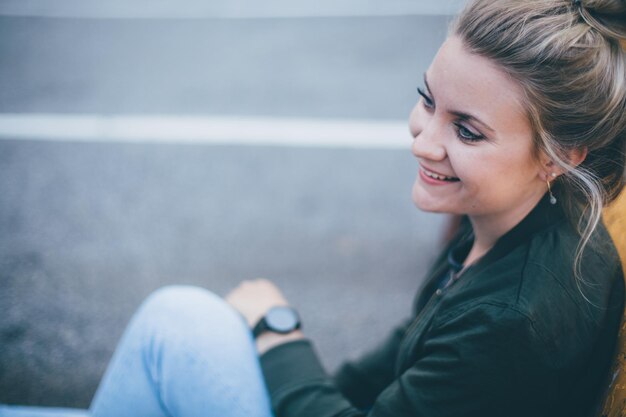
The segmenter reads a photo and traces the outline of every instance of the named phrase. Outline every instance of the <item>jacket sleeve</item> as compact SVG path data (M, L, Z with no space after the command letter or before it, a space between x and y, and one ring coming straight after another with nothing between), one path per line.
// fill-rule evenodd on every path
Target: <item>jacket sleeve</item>
M396 361L400 344L410 321L408 320L396 328L381 345L366 354L357 360L344 363L334 376L334 382L341 393L356 407L363 409L371 407L377 397L394 379Z
M550 387L558 386L553 375L546 371L550 366L542 362L542 342L535 332L529 319L504 307L478 306L446 320L432 329L424 345L411 354L411 366L395 379L380 393L369 412L357 409L344 397L331 378L325 374L308 340L293 342L272 349L260 359L275 412L277 417L422 417L519 416L544 416L546 400L555 394Z
M446 247L441 253L429 271L414 301L413 312L413 318L406 320L394 329L383 343L357 360L348 362L341 366L335 376L335 385L354 406L363 409L370 408L376 398L395 378L396 360L401 342L408 327L424 306L437 287L439 278L443 270L442 266L447 268L447 254L450 247Z

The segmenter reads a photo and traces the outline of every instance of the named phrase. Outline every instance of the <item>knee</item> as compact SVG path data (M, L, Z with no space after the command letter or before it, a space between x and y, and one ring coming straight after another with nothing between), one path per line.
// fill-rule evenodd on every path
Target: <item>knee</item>
M185 285L169 285L160 288L151 293L142 304L141 309L170 309L174 308L179 309L184 309L190 306L201 305L219 305L225 303L221 298L210 291L200 287Z
M174 285L160 288L148 296L137 312L137 319L144 322L148 321L152 327L156 326L162 329L173 329L178 332L187 329L195 333L198 329L203 327L208 328L217 326L240 327L243 323L242 317L227 303L219 296L203 288L191 286Z
M159 384L178 371L191 368L209 369L208 363L226 362L226 358L238 353L249 355L254 354L254 346L251 334L242 317L227 303L220 297L209 291L201 288L188 286L167 286L156 291L146 298L128 327L120 351L138 352L143 363L151 379ZM131 355L135 361L137 356Z

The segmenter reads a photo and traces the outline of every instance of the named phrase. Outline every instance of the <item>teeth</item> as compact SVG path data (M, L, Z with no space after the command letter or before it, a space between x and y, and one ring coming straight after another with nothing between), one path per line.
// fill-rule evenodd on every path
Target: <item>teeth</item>
M424 173L431 178L443 181L453 181L457 180L457 178L442 176L429 171L425 169L423 169Z

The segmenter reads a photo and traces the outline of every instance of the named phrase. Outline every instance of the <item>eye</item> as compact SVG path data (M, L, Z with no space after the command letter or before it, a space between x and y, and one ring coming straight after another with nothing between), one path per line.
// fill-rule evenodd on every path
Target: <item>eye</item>
M475 133L461 123L455 123L457 130L457 135L461 140L470 142L477 141L484 139L483 135L479 133Z
M417 89L419 95L422 97L425 108L434 109L434 102L431 97L426 94L419 86Z

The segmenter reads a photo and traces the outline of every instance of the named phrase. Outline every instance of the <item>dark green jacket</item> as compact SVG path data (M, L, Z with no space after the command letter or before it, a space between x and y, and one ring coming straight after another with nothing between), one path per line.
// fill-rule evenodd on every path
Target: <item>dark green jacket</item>
M448 267L446 248L430 272L423 290L427 303L417 299L414 317L395 330L379 348L356 362L344 365L333 379L324 372L309 341L298 341L276 347L262 356L261 363L277 417L346 417L350 416L395 417L459 417L470 416L493 417L589 416L605 384L623 310L624 296L623 273L607 231L600 225L596 234L596 243L585 251L581 267L581 280L576 280L572 271L578 236L558 207L550 206L544 199L522 222L500 239L482 259L467 269L458 281L429 297L436 283ZM468 227L451 243L453 247L466 237Z

